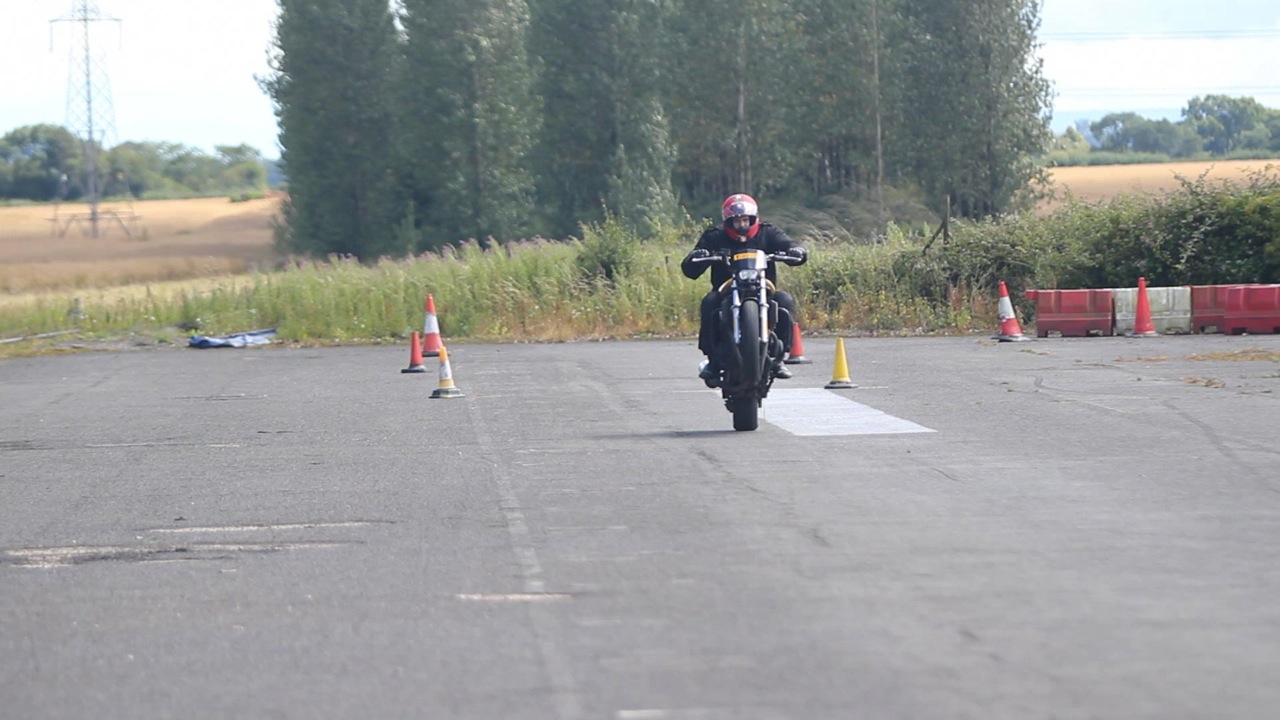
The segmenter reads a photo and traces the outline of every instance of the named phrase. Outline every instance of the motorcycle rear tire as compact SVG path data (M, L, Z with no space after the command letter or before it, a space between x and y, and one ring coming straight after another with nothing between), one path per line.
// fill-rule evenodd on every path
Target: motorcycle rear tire
M744 300L739 310L740 334L738 346L740 361L739 371L744 388L754 388L759 379L762 365L759 333L760 325L759 304L754 300ZM755 431L758 427L758 401L754 392L748 391L735 398L732 411L734 431Z

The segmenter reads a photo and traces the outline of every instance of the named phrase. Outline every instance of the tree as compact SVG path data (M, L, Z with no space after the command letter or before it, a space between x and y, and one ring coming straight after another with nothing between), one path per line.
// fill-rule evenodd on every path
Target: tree
M1091 148L1096 148L1100 146L1100 142L1092 132L1091 127L1091 122L1087 119L1078 119L1073 123L1073 127L1089 143Z
M1280 151L1280 110L1268 109L1265 114L1262 122L1268 130L1271 138L1270 149L1274 151Z
M1234 98L1223 95L1207 95L1202 98L1198 96L1191 99L1181 113L1184 119L1204 140L1205 149L1216 155L1225 155L1238 147L1244 134L1263 122L1267 109L1251 97Z
M214 148L217 156L222 164L229 167L245 163L255 163L260 164L264 161L261 153L255 148L246 144L234 145L218 145Z
M794 168L804 160L804 151L795 141L788 117L808 87L801 78L804 68L800 31L786 4L772 0L707 0L678 4L670 26L678 29L678 48L670 84L673 129L678 148L677 185L687 202L719 205L719 200L732 192L748 192L761 197L785 189L794 182Z
M10 190L13 174L13 165L0 159L0 197L11 197ZM0 153L3 153L3 148L0 146Z
M663 5L647 0L613 0L609 19L610 47L612 51L610 93L614 151L608 165L605 202L642 235L651 235L676 221L677 203L671 184L676 155L670 136L670 124L663 105L661 59L666 56Z
M125 142L114 147L106 154L105 163L108 169L108 180L103 193L108 196L119 195L131 195L135 197L141 197L146 193L178 188L177 183L164 175L167 159L161 145L157 143Z
M1151 139L1145 151L1166 154L1176 158L1184 158L1191 157L1203 151L1203 141L1194 130L1184 123L1174 123L1164 118L1151 124ZM1139 147L1143 147L1143 141L1139 139Z
M64 127L54 125L40 124L15 129L0 139L0 163L7 167L6 176L5 196L46 202L56 198L75 199L84 193L84 165L82 143Z
M799 36L791 45L802 53L790 63L800 69L793 84L801 90L800 95L783 106L788 109L785 125L792 133L791 143L798 151L796 171L815 194L833 193L857 184L868 188L880 180L877 159L877 111L882 95L876 72L883 52L878 34L879 15L889 9L886 2L874 0L797 0L793 4L800 19Z
M1041 174L1029 158L1047 148L1051 135L1048 128L1049 86L1035 52L1035 35L1039 25L1039 3L1035 0L973 0L961 4L947 0L900 0L900 21L896 26L897 68L902 84L897 113L903 125L895 140L914 177L932 198L949 198L950 206L963 216L976 217L999 214L1009 209L1030 180Z
M1100 139L1100 149L1113 152L1135 152L1161 154L1177 157L1189 157L1203 150L1201 139L1186 123L1174 123L1168 120L1151 120L1130 112L1109 114L1089 126L1093 135Z
M530 230L534 188L530 156L540 120L533 92L535 81L526 48L530 19L526 0L404 0L403 22L407 35L406 111L403 118L405 154L414 159L412 173L415 193L428 225L437 233L428 245L489 236L510 240Z
M600 218L604 203L609 169L616 150L615 125L611 112L612 96L609 85L612 49L609 45L610 8L606 2L584 2L580 0L532 0L532 37L540 59L540 95L543 127L535 153L539 196L550 232L564 234L575 232L579 223Z
M1133 137L1135 128L1149 121L1132 112L1110 113L1090 125L1090 130L1093 136L1099 140L1101 150L1115 152L1132 151Z
M393 145L395 110L394 84L400 57L398 30L386 0L281 0L271 74L262 84L274 102L281 132L282 160L290 176L290 197L284 208L286 231L280 242L287 251L319 255L335 253L353 254L365 261L410 250L411 239L396 231L404 213L404 193Z
M1052 149L1056 151L1075 152L1088 152L1091 148L1090 143L1080 131L1074 127L1068 127L1062 134L1054 139Z
M183 145L167 144L161 147L165 160L163 175L178 185L199 193L214 192L222 189L221 174L224 165L216 158L209 155L198 149Z
M260 152L255 148L246 144L234 145L236 146L221 145L215 146L216 153L223 166L220 177L223 186L230 190L241 190L246 189L263 190L267 185L267 169L265 161Z
M630 122L627 135L632 139L630 155L627 142L619 142L610 164L605 205L616 210L640 236L652 236L676 223L678 207L671 183L675 152L669 141L669 126L659 101L655 98L648 98L636 111Z

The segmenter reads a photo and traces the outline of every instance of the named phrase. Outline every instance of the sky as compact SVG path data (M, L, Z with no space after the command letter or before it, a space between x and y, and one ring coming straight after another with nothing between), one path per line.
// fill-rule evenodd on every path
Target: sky
M1054 87L1052 128L1059 133L1078 119L1099 119L1109 112L1132 111L1149 118L1177 119L1179 110L1194 96L1212 94L1253 97L1268 107L1280 109L1280 3L1275 0L1043 0L1039 35L1044 73ZM269 74L267 60L277 9L276 0L92 0L102 16L120 21L95 23L90 45L100 52L99 67L105 70L112 121L106 143L141 141L181 143L213 154L215 145L250 145L269 158L279 157L274 107L255 79ZM68 114L69 54L82 53L79 26L50 20L72 17L77 0L0 0L0 135L22 126L46 123L73 126Z
M1192 97L1213 94L1252 97L1267 107L1280 109L1280 4L1273 0L1043 0L1039 37L1044 76L1054 85L1052 128L1059 133L1079 118L1098 119L1109 112L1133 112L1151 119L1180 119L1180 111Z

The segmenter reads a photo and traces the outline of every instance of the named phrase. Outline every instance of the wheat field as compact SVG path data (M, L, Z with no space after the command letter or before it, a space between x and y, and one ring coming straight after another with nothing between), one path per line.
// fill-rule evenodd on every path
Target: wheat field
M274 261L272 222L279 210L278 197L232 203L227 197L103 204L99 238L89 235L87 221L76 219L88 213L87 205L33 205L0 207L0 299L49 292L229 276L268 266Z
M1098 166L1051 167L1048 172L1055 196L1041 204L1040 210L1049 211L1060 205L1068 192L1077 200L1088 202L1105 201L1120 195L1153 194L1177 190L1180 186L1179 177L1193 182L1203 174L1209 182L1247 183L1251 174L1280 169L1280 159L1267 160L1229 160Z

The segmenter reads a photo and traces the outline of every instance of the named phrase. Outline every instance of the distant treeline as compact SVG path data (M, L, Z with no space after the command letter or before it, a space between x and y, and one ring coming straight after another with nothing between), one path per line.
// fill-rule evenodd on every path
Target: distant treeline
M1133 114L1108 116L1084 133L1074 129L1056 140L1049 128L1052 92L1036 53L1040 0L485 0L280 0L270 71L261 84L275 104L289 192L279 238L282 251L314 255L347 254L366 260L435 249L468 238L564 237L610 215L651 236L691 215L714 216L724 195L742 191L759 196L767 216L783 207L874 203L879 230L893 219L893 197L919 199L935 216L998 217L1026 206L1045 165L1090 152L1089 134L1102 150L1129 157L1263 152L1280 138L1270 112L1249 100L1212 96L1191 100L1183 122L1146 121ZM176 145L127 143L104 153L107 191L145 196L171 192L211 192L234 185L267 181L261 156L247 147L219 148L216 158ZM56 137L45 134L0 145L0 193L15 197L84 192L73 137Z
M1088 165L1212 158L1251 159L1280 156L1280 110L1267 108L1253 98L1209 95L1191 99L1182 111L1182 119L1176 122L1165 119L1149 119L1132 112L1108 114L1096 121L1082 120L1056 138L1047 159L1052 165Z
M466 238L563 237L611 212L646 234L671 224L686 210L696 216L715 214L724 195L742 190L760 196L766 209L850 193L877 198L886 184L918 194L934 209L978 218L1015 208L1052 136L1048 128L1049 87L1035 53L1039 0L423 0L281 0L271 74L263 84L276 103L290 194L282 243L288 251L314 254L349 253L365 259L430 249Z
M275 163L264 159L257 150L247 145L217 146L215 156L181 144L149 142L125 142L108 149L95 147L99 194L104 197L150 199L231 193L260 192L279 181L279 172ZM77 201L85 198L88 191L88 148L65 127L42 124L15 129L0 138L0 199L37 201Z

